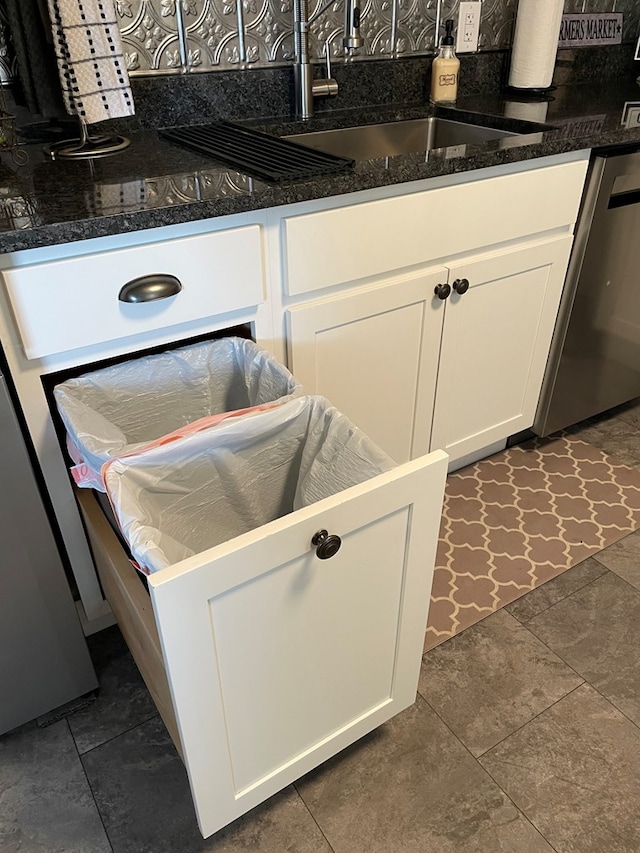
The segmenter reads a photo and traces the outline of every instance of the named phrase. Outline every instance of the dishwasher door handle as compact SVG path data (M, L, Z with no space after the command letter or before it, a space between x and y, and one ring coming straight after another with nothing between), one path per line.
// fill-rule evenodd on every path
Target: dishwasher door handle
M613 209L632 205L640 203L640 189L628 191L611 195L607 207L609 209Z
M171 274L158 274L143 275L128 282L120 289L118 300L127 303L139 303L156 301L168 298L177 294L182 290L182 285L179 279Z

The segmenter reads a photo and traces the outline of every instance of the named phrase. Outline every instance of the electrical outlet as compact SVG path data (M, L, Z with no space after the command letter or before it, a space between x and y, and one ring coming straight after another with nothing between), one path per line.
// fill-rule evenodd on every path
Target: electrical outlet
M472 2L460 2L459 7L456 47L456 53L471 52L477 51L478 47L479 31L482 3L475 0Z

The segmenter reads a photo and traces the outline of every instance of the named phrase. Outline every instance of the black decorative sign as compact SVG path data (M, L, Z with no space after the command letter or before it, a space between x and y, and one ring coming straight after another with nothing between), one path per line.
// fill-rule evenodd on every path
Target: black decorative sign
M583 47L620 44L622 40L622 27L623 17L622 13L603 13L601 14L563 14L560 31L558 47L563 48Z

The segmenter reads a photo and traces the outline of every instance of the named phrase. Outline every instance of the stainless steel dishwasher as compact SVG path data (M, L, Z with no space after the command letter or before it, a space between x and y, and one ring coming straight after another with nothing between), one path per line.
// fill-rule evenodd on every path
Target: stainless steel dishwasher
M94 689L98 684L61 561L40 494L29 457L0 364L0 470L2 474L2 490L0 494L0 734L68 702Z
M538 435L546 435L640 396L640 150L619 149L597 150L590 166L564 291L533 429Z

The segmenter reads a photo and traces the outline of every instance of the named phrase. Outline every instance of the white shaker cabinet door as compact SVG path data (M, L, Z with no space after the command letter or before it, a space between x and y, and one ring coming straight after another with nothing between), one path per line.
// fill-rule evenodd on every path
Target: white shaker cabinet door
M499 251L461 261L450 266L449 277L452 292L447 301L440 359L431 447L445 449L454 461L532 426L562 289L572 240L572 235L564 235L515 249ZM456 293L456 281L468 281L468 290L462 294Z
M149 577L149 585L184 756L202 835L208 836L414 702L415 698L431 588L447 461L444 453L435 453L406 464ZM341 549L329 559L319 559L310 541L320 528L342 537Z
M397 276L378 285L291 307L287 311L290 369L308 393L324 395L398 463L418 457L428 451L444 304L434 297L434 286L447 280L447 269L433 267L425 271Z

